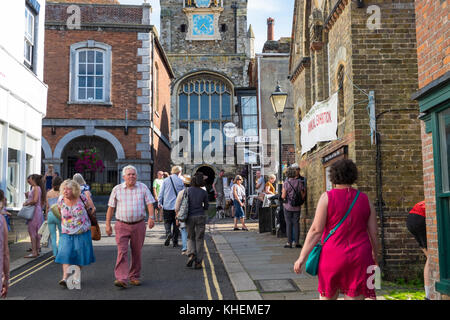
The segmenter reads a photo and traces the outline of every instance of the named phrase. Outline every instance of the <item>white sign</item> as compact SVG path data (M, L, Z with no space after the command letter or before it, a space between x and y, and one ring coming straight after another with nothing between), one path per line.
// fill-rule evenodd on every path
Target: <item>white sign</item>
M227 122L223 127L223 131L226 137L229 138L234 138L237 134L237 128L235 124L231 122Z
M302 155L310 150L319 142L337 140L337 122L338 93L336 93L327 100L316 103L302 120L301 125L301 135Z
M258 136L239 136L235 137L235 143L257 143L259 141Z

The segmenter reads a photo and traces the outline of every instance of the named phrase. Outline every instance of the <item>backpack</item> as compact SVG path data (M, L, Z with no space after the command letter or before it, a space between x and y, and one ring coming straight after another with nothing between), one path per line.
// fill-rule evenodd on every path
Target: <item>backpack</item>
M290 206L295 207L300 207L305 201L301 195L292 185L289 181L288 179L287 181L294 191L294 197L291 199L288 194L287 196L288 202Z
M186 221L188 217L189 205L189 197L188 192L189 188L186 188L184 191L182 200L180 208L177 216L177 220L181 221L179 222L184 222Z

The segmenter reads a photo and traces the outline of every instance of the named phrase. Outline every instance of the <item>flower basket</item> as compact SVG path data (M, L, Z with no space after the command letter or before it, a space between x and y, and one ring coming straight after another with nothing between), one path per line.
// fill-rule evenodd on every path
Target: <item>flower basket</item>
M79 173L90 172L94 173L96 172L100 172L101 174L105 168L105 167L101 159L99 159L98 153L95 147L90 149L86 149L82 151L80 151L80 155L75 165L75 170Z

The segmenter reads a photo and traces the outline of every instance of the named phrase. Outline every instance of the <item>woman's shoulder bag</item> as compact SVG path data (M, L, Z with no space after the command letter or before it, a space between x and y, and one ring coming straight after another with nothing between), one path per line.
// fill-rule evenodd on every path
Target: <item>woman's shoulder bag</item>
M101 231L97 220L95 216L96 215L92 213L92 208L88 208L86 205L85 200L84 202L83 197L79 196L82 201L85 207L89 218L91 223L91 234L92 240L97 241L101 240Z

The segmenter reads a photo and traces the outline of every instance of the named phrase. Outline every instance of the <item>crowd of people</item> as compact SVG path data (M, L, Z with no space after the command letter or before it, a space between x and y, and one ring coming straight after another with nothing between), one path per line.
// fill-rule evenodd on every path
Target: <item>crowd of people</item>
M367 287L367 267L377 264L377 222L375 210L367 195L352 187L358 176L356 165L350 160L340 160L331 166L330 179L334 186L332 190L323 193L317 204L314 220L301 247L299 222L302 204L306 201L306 189L305 180L300 174L300 168L294 165L287 169L280 196L283 207L287 240L284 248L301 248L300 255L294 265L294 271L300 274L314 248L319 242L324 244L318 266L319 291L321 299L336 299L340 292L348 299L375 298L375 291ZM106 216L106 235L113 236L112 221L114 216L114 225L117 255L114 271L114 285L125 289L130 285L139 286L141 282L142 252L147 228L152 229L156 222L164 222L165 232L164 246L178 247L181 234L181 254L187 255L186 266L195 269L203 269L205 231L209 206L208 193L205 187L207 177L199 171L194 176L182 175L182 167L174 166L170 174L159 171L151 190L143 183L139 182L137 169L130 165L122 169L123 183L116 185L110 194ZM44 176L35 174L29 176L27 181L31 188L26 194L25 206L34 206L34 214L27 222L31 246L25 258L39 257L41 242L39 230L46 219L48 225L55 262L62 265L62 278L58 284L67 288L68 266L75 265L80 269L95 262L92 230L96 210L89 187L81 174L75 174L71 179L63 180L52 171ZM217 214L222 214L226 206L225 189L229 187L229 197L232 202L234 224L233 231L248 231L245 221L247 196L242 175L236 175L229 186L223 169L212 185L215 194ZM1 296L6 297L8 291L9 269L8 235L10 215L6 209L6 197L0 189L0 260ZM406 224L426 255L426 231L424 227L425 208L422 202L413 208ZM256 218L260 212L264 198L275 196L275 175L269 175L267 183L258 170L254 183ZM427 264L424 271L426 290L428 283ZM185 219L179 218L182 211L188 212ZM131 247L131 262L127 253ZM241 229L237 228L240 221Z

